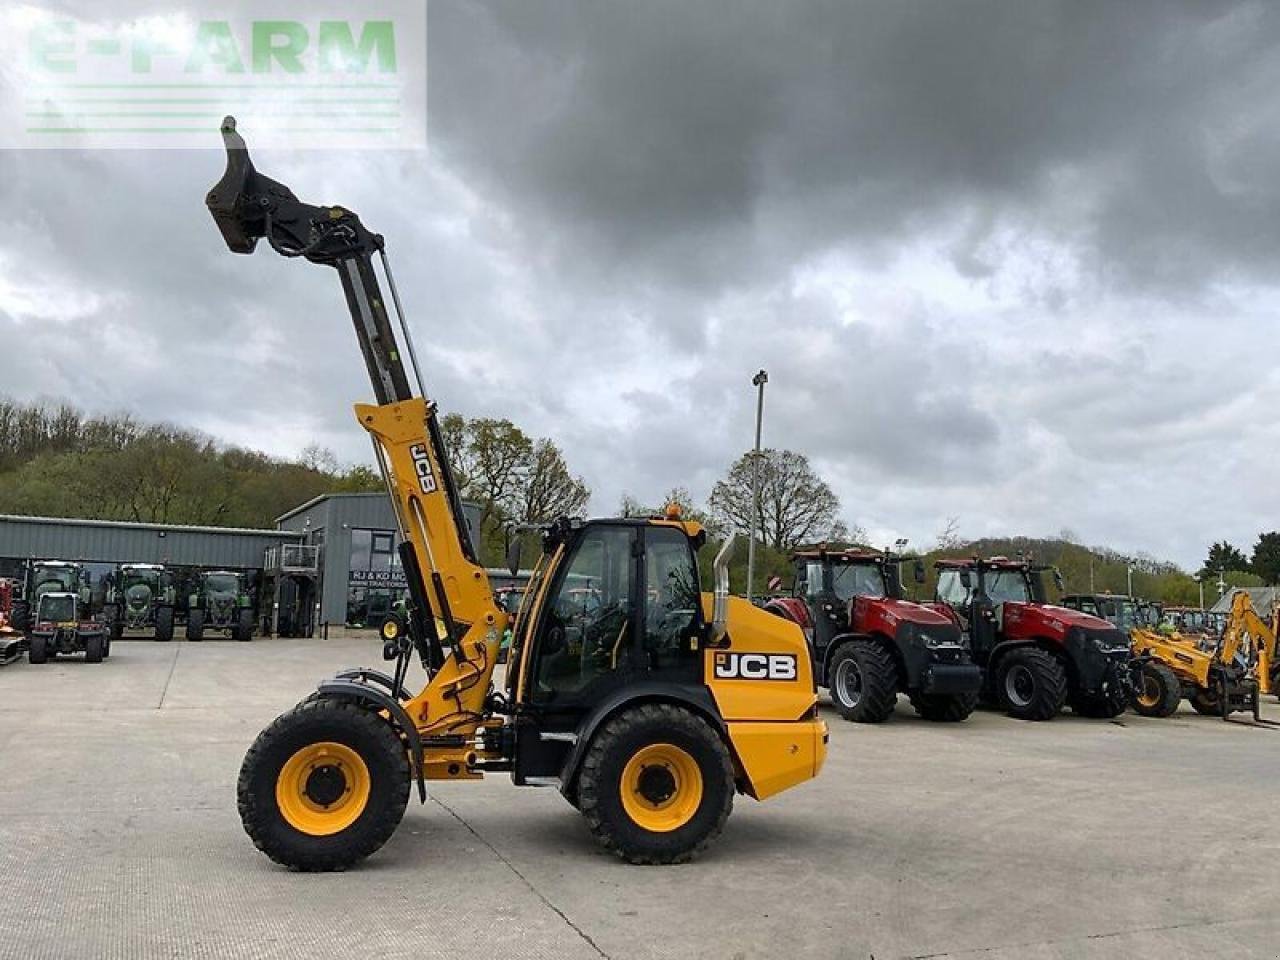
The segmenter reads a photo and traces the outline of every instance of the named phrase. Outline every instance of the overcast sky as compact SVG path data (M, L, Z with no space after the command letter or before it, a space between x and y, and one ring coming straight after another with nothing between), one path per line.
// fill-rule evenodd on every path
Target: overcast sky
M612 513L624 491L650 501L680 483L700 498L752 440L755 370L769 369L764 443L805 452L841 498L844 518L884 544L899 535L928 547L951 515L963 536L1073 532L1081 539L1198 566L1211 540L1227 537L1248 550L1258 532L1279 527L1273 466L1280 441L1280 286L1280 5L1269 2L812 2L580 2L431 0L428 152L255 152L256 165L312 202L343 203L385 236L434 395L446 411L511 418L532 434L554 438L592 488L594 513ZM127 410L289 457L315 441L347 461L366 460L368 445L348 406L370 394L334 275L260 250L253 258L228 254L202 205L224 159L213 129L209 151L0 151L0 391L18 399L69 398L91 410Z

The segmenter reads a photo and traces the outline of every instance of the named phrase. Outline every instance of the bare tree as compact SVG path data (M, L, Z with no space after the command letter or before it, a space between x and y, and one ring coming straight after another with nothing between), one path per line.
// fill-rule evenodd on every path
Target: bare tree
M934 549L945 551L958 549L964 545L964 541L959 534L959 516L949 516L946 521L944 528L938 533Z
M585 509L590 497L590 490L582 479L571 474L560 450L551 440L542 439L535 442L519 481L515 500L516 516L524 523L553 519L560 516L573 516L581 514Z
M829 538L832 533L846 533L838 523L839 500L826 482L815 473L804 455L792 451L771 449L761 450L760 473L761 509L757 524L764 542L778 550L788 550L803 542ZM709 501L710 511L714 520L724 528L749 534L753 507L752 464L754 453L746 453L731 466L727 475L714 485Z

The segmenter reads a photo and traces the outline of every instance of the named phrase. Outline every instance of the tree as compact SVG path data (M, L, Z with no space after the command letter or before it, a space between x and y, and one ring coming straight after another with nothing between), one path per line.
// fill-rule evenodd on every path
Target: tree
M1220 571L1249 571L1249 562L1243 553L1225 540L1211 545L1206 562L1200 573L1205 574L1216 573Z
M590 497L590 491L581 477L572 476L560 449L548 439L540 439L534 445L518 483L515 503L518 519L526 524L560 517L580 515L585 509Z
M959 517L954 515L948 517L944 526L937 536L934 549L940 551L953 551L962 547L965 543L959 533Z
M1259 535L1258 542L1254 545L1251 563L1251 570L1267 584L1272 585L1280 583L1280 532L1267 532Z
M761 450L759 469L761 507L757 525L762 541L777 550L789 550L806 541L829 538L837 521L840 501L829 486L815 473L804 455L792 451L771 449ZM709 502L712 518L723 527L749 535L753 510L753 452L740 457L730 468L728 474L714 485Z

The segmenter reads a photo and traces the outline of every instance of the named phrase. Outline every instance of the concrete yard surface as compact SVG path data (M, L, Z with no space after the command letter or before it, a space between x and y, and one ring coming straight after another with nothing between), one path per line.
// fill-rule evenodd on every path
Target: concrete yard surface
M971 958L975 960L1280 958L1280 730L1196 716L1187 705L1168 721L1126 715L1114 723L1064 716L1034 725L984 711L959 726L919 721L903 698L892 720L878 727L846 724L824 705L832 733L828 763L820 778L761 804L740 796L721 840L691 865L642 868L625 865L597 848L580 817L554 789L514 788L503 775L477 783L435 784L425 808L412 799L402 826L380 853L345 874L301 875L279 868L256 851L240 828L234 786L242 756L260 728L339 667L380 663L375 639L117 643L107 663L16 664L0 669L0 952L3 958L495 958ZM1280 721L1280 705L1269 697L1263 715Z

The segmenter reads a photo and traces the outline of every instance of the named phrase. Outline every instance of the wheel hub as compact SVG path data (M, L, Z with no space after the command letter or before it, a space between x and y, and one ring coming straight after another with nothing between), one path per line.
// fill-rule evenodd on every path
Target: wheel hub
M1029 670L1021 665L1016 665L1009 670L1006 679L1006 692L1011 702L1020 707L1027 706L1031 701L1035 691L1035 681Z
M676 781L670 769L665 765L650 765L643 768L638 778L637 790L644 799L656 807L668 801L676 793Z
M322 807L329 807L339 799L347 789L346 777L339 766L327 764L315 768L308 775L304 789L305 795L314 803Z

